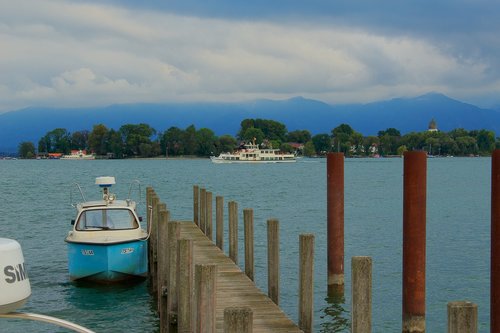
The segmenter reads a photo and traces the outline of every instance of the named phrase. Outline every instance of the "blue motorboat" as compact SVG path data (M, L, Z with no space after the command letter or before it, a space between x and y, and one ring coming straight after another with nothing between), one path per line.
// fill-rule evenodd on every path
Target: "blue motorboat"
M122 200L117 200L116 195L110 192L111 186L115 184L115 177L98 177L95 182L102 190L102 200L92 201L86 201L81 188L77 185L84 201L75 205L77 212L76 219L72 221L73 228L65 239L68 245L69 274L71 280L88 280L98 282L113 282L146 277L147 273L147 246L148 232L141 227L141 220L136 213L136 202L130 199Z

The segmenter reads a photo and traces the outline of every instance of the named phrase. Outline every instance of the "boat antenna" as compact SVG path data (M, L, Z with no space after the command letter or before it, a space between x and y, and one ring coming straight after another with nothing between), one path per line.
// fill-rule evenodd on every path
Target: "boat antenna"
M96 185L98 185L102 188L103 194L103 200L108 204L112 203L116 198L115 194L109 192L109 187L110 189L112 185L116 184L115 179L114 177L105 176L103 177L97 177L96 180Z

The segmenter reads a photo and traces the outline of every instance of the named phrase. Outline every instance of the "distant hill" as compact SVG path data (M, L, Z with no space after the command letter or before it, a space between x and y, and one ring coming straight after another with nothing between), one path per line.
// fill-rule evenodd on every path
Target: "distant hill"
M212 129L218 135L228 134L235 135L239 129L241 120L248 118L258 118L271 119L284 123L289 131L300 129L308 129L313 134L328 133L341 123L348 123L357 131L365 135L376 135L378 131L393 127L404 133L426 130L430 120L434 117L440 130L448 131L455 128L476 129L488 129L500 134L500 111L484 109L452 99L442 94L432 93L414 98L401 98L365 104L331 105L319 101L297 97L286 100L257 100L233 103L182 103L113 105L105 107L87 108L45 108L33 107L0 114L0 152L16 152L18 144L23 141L30 141L37 145L39 139L49 131L58 128L65 128L71 132L82 130L91 130L93 125L103 123L109 128L117 129L124 124L146 123L159 131L164 131L173 126L183 129L192 124L198 129L205 127Z

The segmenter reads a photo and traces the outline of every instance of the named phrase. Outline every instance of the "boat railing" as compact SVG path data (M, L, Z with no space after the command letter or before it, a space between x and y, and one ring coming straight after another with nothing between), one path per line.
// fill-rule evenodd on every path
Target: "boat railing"
M138 202L137 200L136 202L138 206L142 201L142 195L141 188L141 184L139 180L133 180L131 183L129 188L128 199L131 199L131 195L134 188L134 184L138 192L139 198Z
M72 183L73 187L71 187L70 194L70 203L72 207L76 207L77 203L76 201L73 201L74 188L75 186L78 190L81 196L83 202L87 201L85 196L81 187L78 183Z

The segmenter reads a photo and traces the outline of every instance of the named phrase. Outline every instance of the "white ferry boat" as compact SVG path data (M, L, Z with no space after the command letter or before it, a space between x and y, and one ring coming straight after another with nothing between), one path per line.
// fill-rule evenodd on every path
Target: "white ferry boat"
M233 153L222 153L218 156L211 156L210 158L213 163L287 163L296 162L296 155L289 153L282 153L279 149L261 148L253 142L245 144Z
M80 160L91 160L95 159L95 155L91 154L87 154L86 150L71 150L71 154L67 155L63 155L59 158L61 159Z

